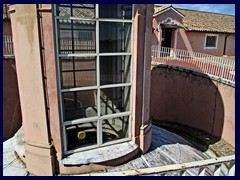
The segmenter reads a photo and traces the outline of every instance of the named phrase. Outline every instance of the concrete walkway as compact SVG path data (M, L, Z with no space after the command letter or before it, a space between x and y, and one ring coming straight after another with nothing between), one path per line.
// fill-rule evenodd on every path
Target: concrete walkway
M24 163L18 158L17 154L14 149L14 148L16 145L16 141L15 136L14 136L3 143L3 176L27 176L28 174L26 170L26 167Z

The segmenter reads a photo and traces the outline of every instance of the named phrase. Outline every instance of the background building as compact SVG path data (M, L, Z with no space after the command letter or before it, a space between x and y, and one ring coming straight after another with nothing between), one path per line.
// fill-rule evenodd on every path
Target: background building
M154 30L153 39L153 45L157 45L160 46L186 50L191 51L219 56L227 55L228 56L235 56L235 16L229 15L206 12L176 8L171 5L165 6L154 6L153 25Z

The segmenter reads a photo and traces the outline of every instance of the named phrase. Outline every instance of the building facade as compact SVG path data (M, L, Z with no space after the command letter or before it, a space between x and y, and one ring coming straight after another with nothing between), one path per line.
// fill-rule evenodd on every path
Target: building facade
M34 175L74 174L103 169L107 166L119 164L131 158L140 151L146 152L151 144L150 96L151 41L153 5L134 4L59 4L55 5L47 4L15 4L10 6L10 13L19 92L24 133L24 144L25 154L21 157L26 164L28 171Z
M155 12L153 16L153 45L185 50L208 54L219 56L235 56L235 16L198 11L194 10L190 10L175 8L171 5L165 6L154 6Z

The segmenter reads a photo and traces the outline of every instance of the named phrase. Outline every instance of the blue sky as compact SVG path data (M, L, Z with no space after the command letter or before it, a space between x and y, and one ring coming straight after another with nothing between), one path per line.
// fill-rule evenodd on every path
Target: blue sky
M173 7L187 9L203 11L209 12L213 12L217 13L226 14L235 15L235 4L173 4L172 3ZM168 5L166 4L155 4L158 5Z

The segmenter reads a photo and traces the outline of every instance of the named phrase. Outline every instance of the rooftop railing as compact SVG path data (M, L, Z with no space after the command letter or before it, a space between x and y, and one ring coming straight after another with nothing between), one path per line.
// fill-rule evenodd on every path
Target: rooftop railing
M95 45L95 41L87 41L76 39L71 39L65 38L60 40L60 46L61 54L71 54L74 50L74 53L95 53L95 49L96 49Z
M175 50L172 48L164 47L152 46L152 64L166 64L174 66L182 67L188 69L200 72L209 75L222 80L228 81L234 84L235 84L235 60L222 57L219 57L207 54L200 53L184 50L177 49Z
M12 36L3 36L3 55L5 58L9 58L14 57L14 52L13 45Z

